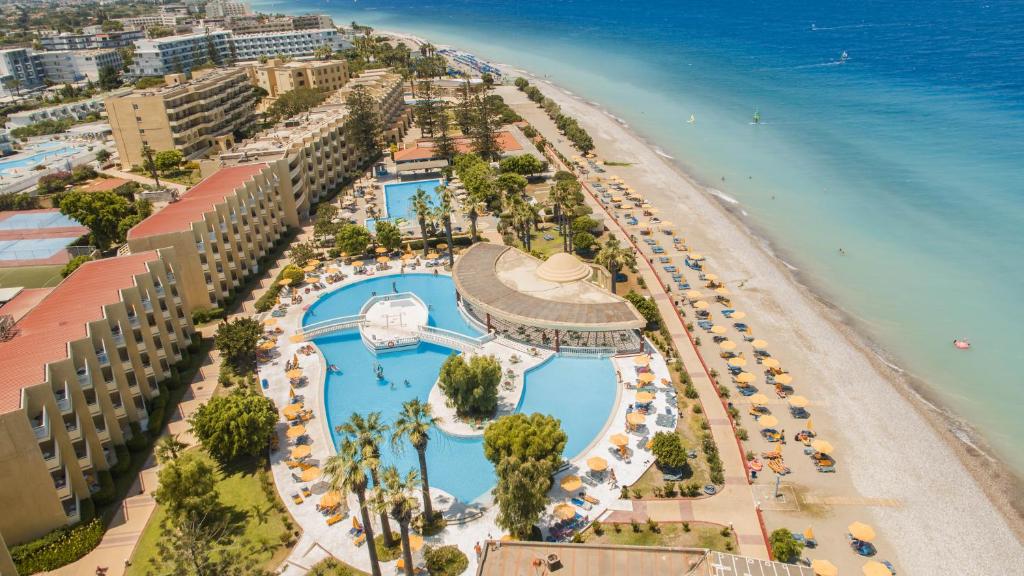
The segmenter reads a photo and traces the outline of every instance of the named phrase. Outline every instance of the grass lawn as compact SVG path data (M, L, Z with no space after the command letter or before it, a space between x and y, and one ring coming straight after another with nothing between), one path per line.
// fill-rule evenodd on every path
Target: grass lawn
M557 227L553 224L542 224L539 231L534 231L531 236L531 246L532 252L540 254L543 259L545 259L556 253L563 252L563 242L562 237L559 233ZM517 242L517 247L525 250L526 247ZM544 235L550 235L553 240L545 240Z
M602 524L603 534L598 537L591 528L582 534L586 543L593 544L681 547L696 547L725 552L737 549L736 535L723 536L721 532L723 527L718 525L698 522L689 522L690 532L685 531L682 523L659 523L657 532L652 532L646 524L639 524L639 531L635 532L630 524L618 524L619 531L615 532L616 525Z
M62 280L61 273L64 265L49 265L45 266L17 267L13 268L0 268L0 287L12 287L39 288L56 286Z
M229 470L218 467L216 488L222 504L231 510L231 517L237 517L238 536L232 545L243 550L246 556L257 558L266 569L273 569L284 559L288 550L282 543L282 537L290 532L286 527L287 513L278 512L275 499L269 499L261 486L259 475L268 474L268 470L258 468L255 461L250 461ZM132 557L132 566L125 572L129 576L142 576L152 567L157 555L157 542L161 538L160 526L165 516L164 508L158 506L142 534ZM213 459L208 461L215 465Z

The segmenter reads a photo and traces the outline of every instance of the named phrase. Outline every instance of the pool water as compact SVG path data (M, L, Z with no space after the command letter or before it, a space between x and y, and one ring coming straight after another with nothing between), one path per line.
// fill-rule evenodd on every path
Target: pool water
M375 355L368 350L356 331L315 339L329 364L336 364L342 372L328 374L325 386L326 414L334 441L339 439L333 428L343 422L354 412L364 414L380 410L386 422L392 420L403 402L416 398L426 401L442 364L452 350L423 342L417 348ZM525 390L517 411L526 413L539 412L558 417L568 437L564 457L572 458L579 454L602 430L614 403L616 384L613 366L609 360L554 357L527 373ZM391 292L393 281L397 290L415 292L430 308L430 324L476 337L480 333L464 321L455 304L453 283L450 277L418 274L374 278L342 288L314 303L304 318L304 325L333 317L356 314L363 303L375 293ZM427 453L431 485L444 490L466 503L486 495L495 482L492 464L483 457L482 439L456 437L434 430ZM397 453L385 449L384 460L402 470L419 468L415 451L410 448ZM382 366L384 378L378 381L374 373L375 362Z
M398 218L403 218L410 222L416 222L416 217L412 205L412 198L419 188L427 192L432 202L437 202L437 196L434 190L442 184L440 179L430 179L390 184L384 184L385 207L386 213L383 219L393 221ZM367 219L367 226L370 230L374 230L375 220Z
M20 154L8 160L0 160L0 174L6 175L10 175L12 169L21 169L27 172L37 165L44 164L49 160L58 157L70 156L78 153L81 149L74 146L64 144L50 145L43 145L33 148L37 152L24 156Z

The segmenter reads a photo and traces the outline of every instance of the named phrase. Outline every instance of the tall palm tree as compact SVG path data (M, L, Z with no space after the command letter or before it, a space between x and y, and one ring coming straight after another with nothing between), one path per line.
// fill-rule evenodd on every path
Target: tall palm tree
M601 248L595 259L597 263L608 269L611 274L611 292L615 292L616 281L619 271L626 267L631 267L636 265L636 261L635 256L630 248L622 246L614 235L610 235L609 239Z
M390 466L382 470L386 493L385 499L392 517L399 523L402 547L404 570L406 576L413 576L414 572L409 527L418 505L417 501L411 494L420 483L415 470L409 470L404 478L399 473L395 467Z
M453 193L444 185L437 187L436 191L440 199L436 212L436 220L442 222L444 229L447 243L449 247L448 254L449 266L454 266L454 249L452 235L452 223L451 216L453 209Z
M423 242L423 256L426 258L428 251L427 221L431 218L432 207L429 194L425 191L418 188L411 199L412 210L418 221Z
M475 242L477 238L477 224L479 216L479 208L480 198L477 194L470 192L467 198L465 208L466 214L470 221L471 242Z
M353 440L344 439L341 444L337 453L326 460L323 467L324 476L332 490L336 490L344 494L353 493L357 498L362 525L367 541L367 550L370 558L371 572L372 576L381 576L381 571L374 540L373 529L367 504L366 492L368 484L363 460L362 451Z
M433 514L426 457L426 452L430 437L430 430L441 422L441 418L433 415L431 404L414 399L402 404L402 410L392 425L392 445L395 449L401 451L403 440L408 440L417 452L420 470L422 497L425 520L429 523L433 518Z
M355 443L362 452L361 460L369 472L375 490L374 499L379 502L381 485L379 475L381 465L380 452L380 447L389 428L381 419L381 412L373 412L365 416L353 412L347 422L336 427L336 431ZM381 511L380 516L383 541L386 547L393 547L395 543L387 514Z

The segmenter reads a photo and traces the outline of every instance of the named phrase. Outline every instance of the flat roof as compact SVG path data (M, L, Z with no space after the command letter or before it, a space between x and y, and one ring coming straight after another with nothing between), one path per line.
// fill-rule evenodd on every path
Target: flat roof
M456 262L452 274L458 293L477 309L527 325L566 330L598 331L641 329L646 323L643 318L629 302L585 280L565 282L552 282L535 275L542 261L512 247L482 242L470 246Z
M496 134L496 141L500 150L504 152L510 152L523 150L523 148L512 134L508 130L500 131ZM461 153L469 153L473 152L473 147L471 139L467 138L457 138L454 143L456 150Z
M82 190L86 192L91 192L112 191L130 182L129 180L118 178L106 178L94 180L81 187Z
M0 413L19 409L22 388L44 382L46 364L67 358L67 343L87 336L86 324L103 317L103 306L120 301L120 290L133 286L133 276L147 272L146 263L159 259L155 250L142 253L86 262L45 296L15 324L15 337L0 344Z
M235 191L238 187L261 171L266 166L264 162L223 167L183 194L178 201L169 204L161 210L156 212L129 230L126 238L133 239L186 230L194 222L201 220L203 215Z
M398 162L424 160L434 159L437 154L436 148L430 147L420 147L416 146L396 151L394 155L394 160Z

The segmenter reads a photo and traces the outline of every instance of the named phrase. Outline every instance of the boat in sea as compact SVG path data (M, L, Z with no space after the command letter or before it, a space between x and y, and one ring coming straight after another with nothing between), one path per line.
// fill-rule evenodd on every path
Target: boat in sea
M845 49L842 53L838 62L841 64L846 62L847 61L849 57L848 53Z
M753 113L752 123L755 124L760 124L761 120L761 116L759 110L755 108L754 115Z
M695 114L691 114L690 119L689 117L688 123L693 124L695 124L696 121Z

